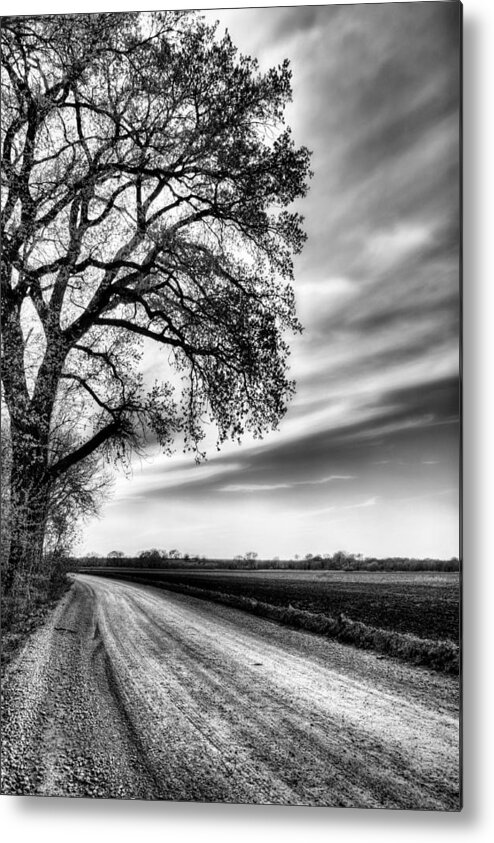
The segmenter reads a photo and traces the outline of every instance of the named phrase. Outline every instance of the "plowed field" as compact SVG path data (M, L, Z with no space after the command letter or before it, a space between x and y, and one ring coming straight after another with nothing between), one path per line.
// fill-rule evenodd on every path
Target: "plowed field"
M421 638L458 641L459 633L459 608L460 598L459 577L457 573L401 572L264 571L174 571L110 569L100 571L107 576L112 573L119 578L138 576L140 581L153 585L190 586L210 591L217 591L261 601L274 605L299 609L335 617L342 613L351 619L375 627L403 633L410 633Z

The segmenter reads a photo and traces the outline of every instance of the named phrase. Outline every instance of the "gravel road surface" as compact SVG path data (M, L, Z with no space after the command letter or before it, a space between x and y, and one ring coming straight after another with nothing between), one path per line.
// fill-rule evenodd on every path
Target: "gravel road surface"
M142 585L77 574L70 591L8 669L4 685L2 793L331 806L376 807L459 810L459 753L458 682L453 678L401 664L212 603Z

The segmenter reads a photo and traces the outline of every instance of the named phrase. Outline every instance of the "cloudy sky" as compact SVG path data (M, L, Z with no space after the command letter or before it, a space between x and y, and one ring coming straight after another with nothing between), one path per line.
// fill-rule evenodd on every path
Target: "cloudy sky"
M226 27L241 51L257 57L263 70L289 57L293 71L293 102L286 115L297 142L313 150L311 191L301 206L309 241L296 263L296 296L304 333L292 341L291 367L298 391L279 430L259 441L226 446L199 467L179 452L169 459L154 453L134 465L132 478L117 477L113 499L104 508L101 519L88 524L79 552L120 549L130 554L152 546L222 558L253 550L266 557L344 550L379 556L389 555L450 557L458 554L459 486L458 370L459 296L459 7L454 1L413 3L218 10L205 13L209 20L218 20L220 34ZM150 363L159 372L158 356Z

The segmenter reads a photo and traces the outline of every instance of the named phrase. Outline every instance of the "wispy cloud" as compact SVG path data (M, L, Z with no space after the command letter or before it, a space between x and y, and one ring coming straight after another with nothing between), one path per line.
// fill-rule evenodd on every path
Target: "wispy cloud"
M338 481L347 481L354 480L356 476L350 475L332 475L320 479L308 480L301 480L290 482L271 484L231 484L219 488L218 491L223 492L245 492L249 493L260 492L267 492L282 489L288 489L300 486L314 486L321 485Z
M332 513L331 514L358 509L372 507L376 505L379 499L376 495L363 501L341 506L336 505L312 510L304 514L306 515L315 516Z
M280 483L276 484L233 484L221 487L217 490L220 492L230 492L234 493L241 492L251 493L258 492L267 492L275 490L286 489L291 488L293 484L287 483Z

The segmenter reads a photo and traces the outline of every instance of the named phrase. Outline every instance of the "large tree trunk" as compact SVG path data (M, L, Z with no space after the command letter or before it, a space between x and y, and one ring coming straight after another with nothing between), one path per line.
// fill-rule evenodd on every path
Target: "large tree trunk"
M33 577L42 567L44 541L52 480L48 470L48 455L50 435L50 421L60 375L67 350L57 334L45 332L47 344L31 392L28 388L24 359L25 345L21 327L20 303L11 301L4 305L2 347L4 358L2 379L9 416L11 453L9 520L9 554L2 567L2 591L5 596L25 597L29 600Z
M7 562L2 571L2 588L4 595L30 600L30 593L33 577L41 570L43 557L43 547L48 511L50 489L46 472L46 450L40 442L34 442L25 436L21 438L22 446L17 441L13 446L12 465L10 481L10 549Z

